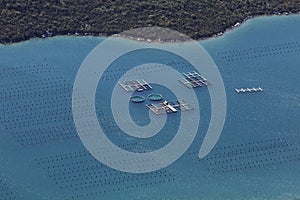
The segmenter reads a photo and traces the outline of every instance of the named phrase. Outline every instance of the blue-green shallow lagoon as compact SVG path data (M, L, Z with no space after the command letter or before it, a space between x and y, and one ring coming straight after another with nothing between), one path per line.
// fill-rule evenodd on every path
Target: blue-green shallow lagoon
M210 101L207 88L196 89L200 103L201 119L198 134L189 150L177 161L165 169L146 174L131 174L115 171L101 164L88 153L77 136L72 116L72 87L78 69L85 58L94 47L105 38L87 37L58 37L41 40L32 40L7 46L0 46L0 107L1 111L0 122L0 164L0 199L155 199L275 199L300 199L300 149L299 124L300 114L300 56L300 15L263 17L248 21L240 27L227 33L219 38L214 38L200 42L213 58L222 75L226 89L228 106L225 125L220 139L213 151L205 158L200 160L197 155L210 119ZM170 116L166 124L172 125L163 129L161 133L149 140L133 139L121 133L114 123L108 106L99 103L96 107L99 121L109 138L121 147L134 152L146 152L164 146L175 135L180 113ZM168 64L181 72L194 69L175 56L146 51L133 58L122 60L105 73L101 83L105 85L105 89L100 87L95 99L102 98L101 91L109 94L112 86L127 69L143 62L150 62L149 55L154 55L163 64ZM132 117L138 124L144 125L150 122L144 105L130 105ZM264 93L238 94L233 89L243 87L259 87L264 89ZM173 93L166 88L157 85L154 90L172 99Z

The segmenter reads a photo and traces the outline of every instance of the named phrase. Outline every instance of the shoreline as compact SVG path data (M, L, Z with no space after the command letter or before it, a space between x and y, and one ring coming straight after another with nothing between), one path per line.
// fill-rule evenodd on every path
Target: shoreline
M11 45L25 42L38 39L42 40L44 39L57 37L68 36L75 37L79 36L84 37L115 37L127 39L136 41L140 42L157 43L171 43L184 42L188 40L166 40L164 41L159 38L158 39L154 39L139 37L135 37L124 35L117 34L111 35L110 36L106 34L100 33L85 33L81 34L76 32L73 34L69 33L65 34L61 34L49 33L49 35L44 34L39 37L33 37L25 40L19 41L15 41L5 42L7 43L0 42L1 47L2 46L7 46ZM270 14L258 15L254 16L252 15L248 16L240 22L236 22L235 25L228 27L224 30L218 33L213 34L210 36L206 37L202 37L192 40L198 41L198 42L210 39L217 38L218 38L222 36L227 32L231 31L243 25L247 21L262 17L268 17L283 16L300 15L300 11L296 12L289 12ZM159 28L163 28L165 27L161 27Z

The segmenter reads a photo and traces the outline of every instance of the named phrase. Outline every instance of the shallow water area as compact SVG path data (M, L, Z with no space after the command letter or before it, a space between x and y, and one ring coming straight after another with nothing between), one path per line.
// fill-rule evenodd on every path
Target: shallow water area
M227 98L227 113L225 125L220 139L211 153L203 159L198 158L199 149L209 125L211 112L209 92L205 86L195 89L200 105L200 127L193 143L183 156L168 167L150 173L132 174L114 170L100 163L85 148L79 138L74 123L72 113L72 100L73 84L79 67L91 50L105 39L97 37L57 37L45 39L36 39L16 44L0 46L0 110L0 161L0 199L127 199L287 199L296 199L300 197L299 161L300 157L300 87L300 55L300 15L261 17L251 20L218 38L213 38L199 42L210 55L218 67L225 85ZM96 108L98 120L110 139L121 148L134 152L150 152L163 147L175 136L182 112L167 114L165 127L155 136L147 139L135 138L123 133L114 122L110 109L110 95L104 95L112 92L120 77L130 69L145 62L159 62L163 65L167 65L181 73L194 70L185 60L174 55L151 50L137 52L134 60L125 57L114 63L104 74L100 82L107 87L101 88L99 83L96 95ZM176 100L174 93L167 88L156 84L151 84L151 80L146 80L153 86L153 90L132 93L145 97L145 102L135 104L127 102L133 122L145 127L150 122L149 111L144 104L152 103L147 96L155 93L162 94L164 99ZM252 88L261 87L264 92L237 93L234 88ZM147 69L153 73L165 73L164 68L158 64ZM143 77L143 71L133 71L135 77ZM182 90L192 90L174 80Z

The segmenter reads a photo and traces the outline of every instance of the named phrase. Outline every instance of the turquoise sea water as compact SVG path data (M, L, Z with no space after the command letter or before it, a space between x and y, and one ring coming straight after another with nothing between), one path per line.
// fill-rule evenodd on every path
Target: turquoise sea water
M205 158L200 160L197 155L210 119L210 101L208 91L204 88L196 89L200 104L201 114L200 129L192 145L182 157L170 166L161 170L144 174L132 174L115 171L103 165L92 157L83 146L76 132L72 116L72 87L77 72L82 62L92 49L105 38L91 37L58 37L41 40L33 40L6 46L0 46L0 107L1 111L0 120L0 199L125 199L187 199L300 199L300 139L299 135L300 127L300 67L300 15L288 16L262 17L248 21L240 27L227 33L219 38L214 38L200 42L215 61L223 78L227 95L227 117L222 135L213 151ZM146 152L163 147L175 134L180 113L168 117L167 126L155 137L145 140L131 138L121 132L114 123L108 106L104 103L96 105L98 119L111 140L122 148L136 152ZM100 98L109 102L109 96L112 86L127 69L137 64L159 61L163 64L168 64L180 72L194 69L176 56L154 51L142 51L131 57L119 60L105 73L101 83L106 86L98 89L96 101ZM135 122L142 125L150 123L144 104L134 105L130 103L130 111ZM238 94L233 90L238 87L259 87L264 89L264 93ZM155 92L163 93L165 97L174 98L172 92L161 86L155 84ZM159 66L153 66L153 70L160 70Z

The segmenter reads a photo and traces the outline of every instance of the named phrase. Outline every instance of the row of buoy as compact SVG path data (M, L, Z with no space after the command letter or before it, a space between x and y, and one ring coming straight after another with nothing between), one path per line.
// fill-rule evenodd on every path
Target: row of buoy
M5 100L13 100L10 102L12 102L16 101L21 102L26 98L30 98L33 100L42 101L48 99L46 98L50 98L55 95L63 97L68 98L72 95L72 92L70 88L59 88L61 89L46 90L34 91L25 93L23 92L7 94L0 94L0 99Z
M298 49L283 51L277 51L277 52L275 51L270 53L258 54L250 56L229 56L228 58L222 57L220 58L226 60L230 62L231 61L241 61L245 60L256 59L266 57L272 56L283 55L292 53L296 53L300 52L300 48Z
M23 120L13 120L15 116L9 115L6 116L1 119L2 122L6 122L6 130L24 129L26 127L31 127L36 125L38 126L42 124L46 125L53 122L53 120L57 122L62 120L66 122L73 120L69 116L69 114L64 112L52 111L51 108L46 117L42 116L41 114L37 115L34 111L27 113L23 115L17 114L18 118ZM42 131L34 130L31 129L31 133L40 133L37 135L27 134L26 130L24 133L18 131L13 133L19 133L13 136L18 139L18 141L22 143L22 145L30 145L39 144L47 142L47 138L51 142L62 139L61 134L56 140L55 138L56 134ZM105 119L100 119L100 122L105 124L106 129L110 129L119 130L112 119L109 118ZM68 138L72 138L77 135L75 129L73 132L69 132L68 135L63 135L63 139ZM33 123L32 120L34 117L38 118Z
M104 73L102 77L105 81L113 80L117 80L125 73L121 72L117 72L120 71L128 71L131 69L127 69L127 68L125 69L121 69L109 70ZM166 70L166 68L162 67L165 65L155 65L151 66L148 66L144 68L147 69L147 73L152 72L160 72ZM185 63L181 65L174 66L174 69L180 70L181 69L187 68L189 69L194 66ZM142 75L142 74L146 73L143 70L143 68L136 68L138 69L133 69L132 73L133 72L135 76L138 74ZM148 70L152 69L155 68L155 69L150 71ZM97 73L95 74L99 74L101 73ZM131 75L127 75L128 77ZM172 66L171 64L170 66ZM114 74L111 74L112 73Z
M98 166L98 167L103 168L104 166L100 163L93 157L89 154L86 154L82 156L84 157L70 157L67 159L60 159L53 157L46 160L45 159L42 161L36 160L36 163L42 167L46 167L50 170L52 169L54 172L66 170L72 170L84 168L85 170L87 166L91 167ZM140 161L142 162L143 160L141 159Z
M30 108L40 109L45 108L49 108L53 106L53 105L64 106L69 106L72 101L72 100L71 96L67 96L65 95L60 97L58 96L52 96L45 99L44 98L42 99L33 98L29 100L27 99L21 99L17 102L10 102L7 106L7 104L0 105L1 106L3 111L11 111L15 110L17 111L21 111L23 110L27 112L27 111L31 110ZM87 102L83 100L81 102L85 103Z
M104 72L104 76L105 74L109 74L111 73L115 74L119 72L121 73L118 74L123 74L121 72L125 72L130 70L137 73L141 72L145 69L150 70L148 69L159 68L163 68L164 66L163 64L160 64L156 65L147 65L143 67L136 68L130 69L132 68L125 68L117 67L113 69L108 69ZM173 61L175 62L168 62L167 65L172 66L174 66L175 69L178 69L187 67L191 67L191 65L186 62L177 62ZM96 74L98 74L97 72Z
M1 88L2 87L14 86L12 87L13 89L15 86L19 87L25 87L27 85L31 86L30 85L30 84L35 85L40 85L49 83L49 82L54 84L60 82L68 82L63 78L65 77L52 77L48 78L45 78L29 80L20 81L16 81L12 83L1 84Z
M255 146L243 147L229 151L217 152L214 153L215 158L216 157L221 157L219 156L225 157L229 157L233 155L237 155L242 154L256 152L260 151L264 151L270 149L282 148L292 146L292 144L287 142L282 142L278 143L272 143L265 145L258 146L260 145Z
M101 186L108 185L112 185L115 183L120 183L120 182L124 183L140 181L145 181L153 179L158 180L167 178L171 177L171 178L175 177L171 174L163 173L165 174L154 174L156 175L148 174L144 174L140 176L131 175L117 174L118 175L96 173L86 172L87 173L82 173L78 175L69 175L71 176L61 174L60 176L55 176L55 178L51 177L58 185L64 185L64 187L70 189L72 188L71 184L74 184L79 183L79 185L81 185L80 183L84 182L86 186L92 187L96 184L101 184Z
M215 156L210 158L206 158L206 162L207 161L213 164L211 165L237 160L249 159L257 157L271 156L277 154L281 154L293 152L297 152L298 150L298 148L293 146L290 146L286 147L282 147L278 148L261 150L259 148L256 152L255 150L251 152L244 152L236 154L233 154L229 156L225 156L219 155L221 156Z
M133 181L133 179L137 180L139 180L162 177L173 176L172 174L169 174L165 171L160 170L160 171L148 173L146 174L129 174L117 171L115 171L111 169L99 164L97 165L90 165L88 163L86 167L86 165L82 166L76 168L76 166L72 166L72 168L57 169L47 168L43 168L48 170L48 177L54 180L54 181L65 182L76 182L82 180L89 179L93 178L94 179L104 178L101 180L112 180L112 176L114 181L115 180L122 180Z
M300 160L300 154L294 154L296 155L284 156L283 156L275 158L267 158L239 164L235 164L219 167L215 168L215 167L209 168L207 169L213 173L211 174L222 174L227 173L240 171L252 169L265 167L274 165L278 165L287 164L292 162L296 162Z
M252 52L254 53L263 50L277 50L277 49L281 50L283 48L291 48L300 47L299 43L297 42L286 42L288 43L275 44L262 46L252 47L244 49L234 49L225 51L221 51L217 53L218 55L229 54L237 54L242 53L244 54L248 52Z
M252 143L243 145L243 146L239 145L239 147L235 146L230 148L220 148L223 150L214 150L213 154L208 156L205 160L208 169L210 169L215 173L222 173L228 171L234 171L237 169L242 170L246 166L239 166L245 163L250 163L254 162L260 166L270 165L269 161L274 164L273 162L279 159L283 159L290 160L289 157L298 156L299 148L290 142L286 139L282 138L277 138L279 139L275 139L260 141L256 143ZM300 153L299 158L300 160Z
M0 179L0 199L3 200L16 200L17 198L17 197L14 191L12 190L14 189L10 184L9 185L7 181L4 181L5 177L1 176Z
M132 74L128 74L125 76L123 77L129 77L133 76L142 75L146 73L152 73L161 72L166 70L170 70L166 68L158 68L160 69L155 69L150 71L150 70L145 71L147 72L141 72ZM103 80L108 81L117 80L121 79L119 78L124 74L120 73L119 74L109 75L105 74L102 76Z
M98 166L99 162L92 157L89 159L83 160L79 160L67 162L61 162L63 163L57 162L52 163L50 162L47 167L47 168L55 170L60 170L65 167L72 168L81 168L81 167L85 168L89 166L89 167L93 167ZM141 167L147 167L142 164L146 163L145 162L145 159L139 159L135 161L130 161L122 159L123 158L116 157L112 155L107 155L106 158L115 160L115 163L120 164L128 164L129 162L133 164L139 163L140 165L141 163ZM109 151L115 151L113 150L108 150L104 152L108 154L109 154ZM154 158L151 158L148 162L152 160L153 161L155 161ZM155 164L148 164L151 166L155 166ZM146 166L148 167L150 166Z
M297 148L291 148L293 149L288 149L276 151L271 151L266 153L254 154L250 154L246 156L234 156L230 158L227 158L213 161L209 162L209 164L207 165L214 166L222 166L226 164L227 163L234 163L239 162L256 159L262 158L262 159L279 156L280 155L289 154L293 153L298 152L299 149Z
M36 75L34 74L38 74L51 73L52 70L48 69L50 70L46 70L42 71L41 70L37 71L33 70L28 72L29 71L14 71L8 72L10 71L4 72L1 70L0 71L0 78L7 78L18 77L22 76L26 75L24 76L28 75L28 73Z
M245 156L241 158L248 158L248 154L251 158L254 154L254 156L270 155L274 153L273 152L283 153L284 152L297 151L298 148L295 145L295 144L284 138L277 138L279 139L264 140L260 141L234 145L226 147L226 146L222 147L218 147L214 149L211 153L206 159L208 161L213 160L220 161L221 159L225 159L227 160L231 158L236 157ZM197 152L189 152L188 154L194 157L199 153Z
M43 90L36 92L38 91L34 91L26 93L21 92L19 93L13 93L9 95L1 95L0 93L0 100L7 100L5 101L12 100L16 100L20 101L20 99L25 98L45 98L49 96L53 96L57 95L62 96L64 95L69 96L72 94L72 89L70 88L58 88L60 89L47 90L43 91Z
M71 86L69 83L62 81L58 81L57 83L49 82L45 83L35 84L31 86L27 85L14 85L11 87L2 87L6 89L2 94L6 94L4 95L10 94L23 92L24 93L41 90L50 90L58 88L56 89L61 89L62 87L71 88Z
M42 164L46 164L58 161L65 160L69 160L86 157L90 157L90 155L88 151L86 150L81 150L83 151L78 151L67 153L60 154L53 156L48 156L39 158L35 158L35 160L39 165ZM135 142L131 142L129 143L128 143L120 145L122 149L126 148L130 148L138 146L141 143ZM62 130L66 130L63 126L61 126ZM70 128L74 129L76 128L72 127ZM101 148L104 150L105 150L105 148ZM69 130L71 129L66 129Z
M206 165L208 166L221 167L228 164L229 163L236 163L250 161L258 159L262 159L279 156L279 155L283 155L287 153L293 153L298 152L299 149L297 148L293 148L295 149L288 149L281 151L271 151L267 153L251 154L250 154L243 156L234 156L230 158L220 158L217 160L210 161L206 160Z
M97 188L101 188L100 191L98 189L98 195L102 193L103 194L111 192L115 192L123 190L122 189L126 191L127 190L134 188L139 189L137 188L144 187L154 185L158 185L166 183L175 181L175 179L173 178L168 178L170 179L155 180L137 184L135 183L128 183L126 183L131 185L132 186L123 187L124 183L121 181L117 181L113 183L109 184L96 184L92 187L88 186L84 186L80 185L80 186L74 188L74 190L78 190L79 191L85 189ZM81 196L83 196L87 197L92 195L89 193L87 194ZM109 188L104 188L107 187ZM95 194L94 192L93 194Z
M181 67L192 66L189 64L186 63L188 62L175 60L174 61L168 62L167 65L172 66L179 67L177 66Z
M40 158L36 158L35 160L37 163L38 164L47 164L57 162L64 160L64 161L76 159L81 158L92 158L88 151L84 150L82 151L77 151L65 154L63 154L52 156L44 157ZM134 143L129 143L121 145L120 144L121 148L127 148L136 146L140 143L136 142ZM108 149L103 147L101 148L98 149L106 151ZM91 159L92 163L94 160L95 159Z
M55 107L53 104L52 110L49 106L48 109L44 108L45 107L40 107L40 110L36 110L39 108L35 107L31 108L33 109L28 109L28 111L19 112L15 111L5 111L1 113L5 115L2 117L0 117L0 123L3 122L7 123L12 122L21 121L25 121L30 120L28 121L43 119L47 119L52 117L55 116L59 118L63 117L64 119L71 118L72 116L72 112L71 108L67 107Z
M159 177L155 176L150 178L143 176L143 179L139 178L135 178L123 179L122 178L116 179L113 178L109 179L101 179L101 177L96 177L92 179L86 177L82 177L82 179L78 181L68 181L62 182L61 180L59 181L55 181L56 184L61 188L65 189L76 190L80 189L80 190L84 189L88 189L101 187L102 190L105 186L110 188L119 185L125 185L138 182L143 182L143 184L151 184L153 185L158 184L162 182L166 182L169 180L175 180L174 176L165 176Z
M277 149L282 148L284 149L290 147L294 146L294 144L290 142L286 141L275 141L277 140L266 143L252 143L246 146L241 146L234 148L226 149L222 149L220 150L216 149L211 156L207 157L207 159L215 159L227 157L230 157L234 155L241 155L253 153L262 152L266 152L269 150Z
M239 54L241 55L236 54L228 56L223 56L219 58L223 59L227 59L225 60L239 58L240 60L244 59L248 59L260 57L271 56L275 55L291 53L298 52L300 50L300 46L299 49L282 50L280 51L270 51L262 52L260 53L256 52L252 54Z
M53 70L48 69L50 70L46 70L42 71L41 70L37 71L33 70L34 71L21 71L5 72L0 72L0 78L6 78L17 77L27 75L28 73L33 74L45 73L49 73Z
M212 149L212 151L222 151L223 153L223 150L237 148L248 146L250 146L258 144L270 143L284 141L289 141L289 139L287 138L281 137L283 138L275 138L260 140L249 142L242 143L229 145L225 146L222 146Z
M69 163L65 161L59 161L64 164L52 169L48 167L48 173L50 177L56 182L61 184L65 183L67 185L74 184L78 183L79 184L82 180L86 183L94 183L95 181L98 183L103 183L109 185L114 183L111 182L118 181L123 181L123 180L127 182L141 180L155 179L156 180L162 178L171 177L175 176L171 174L168 174L166 170L162 170L145 174L129 174L116 171L110 169L106 167L102 170L103 166L96 161L91 159L89 162L93 162L96 165L101 166L101 171L100 169L96 170L97 169L91 167L89 168L85 168L90 165L84 161L77 164L75 162ZM52 162L46 163L46 165L52 164ZM79 169L84 168L83 171Z
M19 144L24 147L31 146L40 145L52 142L60 142L72 139L73 138L77 138L78 136L79 135L74 132L74 134L66 134L56 133L52 133L48 135L38 136L40 137L35 137L19 138L21 137L16 138L14 135L14 137Z
M20 94L33 93L50 91L54 90L58 90L58 91L64 88L64 89L68 89L72 90L71 86L68 84L48 84L43 86L42 82L41 84L37 84L31 87L21 86L20 84L20 88L18 85L11 88L3 87L1 88L5 88L6 91L2 92L1 95L2 96L11 96L15 94Z
M10 111L2 110L6 113L0 122L5 122L5 126L7 130L19 129L21 127L25 128L26 127L31 127L35 123L37 125L51 123L53 118L60 118L55 120L59 122L61 117L64 120L69 120L69 116L65 113L70 111L70 109L59 109L59 107L66 107L66 103L59 103L59 106L56 105L52 106L48 104L46 108L43 106L32 106L34 104L26 105L24 110L24 106L25 105L20 106L20 109L23 109L23 115L18 108L17 111L12 105ZM28 135L19 135L13 134L14 138L17 138L18 142L20 142L22 146L25 145L33 145L53 141L53 136L56 136L56 134L52 134L50 138L45 135L40 135L33 137L28 137ZM42 116L42 115L35 112L35 110L40 110L42 109L48 113L47 117ZM19 104L24 100L23 98L17 99ZM32 98L35 100L35 104L38 102L36 98ZM44 105L47 100L39 104ZM36 118L35 122L32 122L32 118ZM18 114L12 110L15 109L18 113ZM11 100L12 104L18 104L13 102ZM61 138L56 139L61 141ZM40 94L34 96L40 96ZM43 94L42 97L46 97ZM40 100L41 102L44 98ZM55 102L53 100L53 105ZM14 120L16 118L19 120ZM42 120L44 122L39 122ZM67 111L63 113L63 111ZM49 137L49 132L48 135Z
M23 146L29 146L42 144L50 142L59 141L63 141L68 140L74 138L78 138L77 132L72 124L72 119L66 114L67 116L59 115L59 117L51 116L47 116L47 119L42 116L33 122L32 121L32 117L28 116L26 117L27 121L13 121L7 120L10 122L5 124L6 130L11 131L12 135L17 141L19 143ZM108 119L101 119L99 123L104 124L103 129L112 132L117 131L121 131L112 119L106 118ZM43 129L37 129L33 127L39 127L42 125L49 128ZM57 122L65 124L65 126L58 125L57 127L55 124Z
M98 196L106 194L111 193L117 192L130 190L135 189L137 189L141 187L145 187L154 185L163 184L169 182L174 182L175 180L174 178L170 178L172 179L161 180L149 182L144 183L134 184L129 185L120 187L114 187L110 186L109 188L105 188L99 191L98 189L97 192L91 192L83 194L78 194L74 196L70 197L72 199L86 199L93 196ZM69 200L69 198L67 198L67 200ZM85 189L87 189L86 187Z
M17 66L7 67L1 68L0 67L1 71L11 70L26 69L33 68L35 70L44 69L42 68L47 68L47 69L52 67L53 66L49 66L46 62L45 64L28 65L23 65Z
M260 55L263 54L272 54L277 52L277 53L281 52L298 51L299 48L300 50L300 46L296 48L292 48L288 49L290 48L285 49L285 48L272 49L256 51L250 51L241 53L237 53L224 56L221 56L221 59L226 59L234 57L249 57L254 56L260 54Z
M31 137L34 136L40 136L46 139L45 135L46 133L50 133L54 135L60 133L60 135L65 135L73 133L76 134L76 129L73 125L72 127L70 122L70 125L58 125L52 126L54 125L48 125L41 128L42 127L35 127L31 129L19 130L13 133L15 134L12 134L18 136L20 140L27 140L26 137L27 136Z
M52 122L56 122L72 120L72 116L68 115L70 114L56 115L54 115L44 116L41 112L38 116L37 114L37 119L36 121L32 121L32 119L34 116L35 115L29 116L31 115L26 116L22 119L15 118L9 119L6 120L6 122L5 126L10 126L15 128L19 128L30 127L36 125L48 124ZM15 116L19 116L21 115L17 115Z
M132 73L143 73L143 70L147 69L148 72L149 70L154 68L156 69L160 69L164 70L164 65L156 65L148 66L147 64L147 66L134 69L124 68L125 69L120 69L108 70L104 72L104 76L108 76L112 73L114 74L110 76L115 76L124 74L124 72L126 72L130 70L131 70ZM179 69L187 67L189 67L192 65L186 64L182 65L180 65L174 66L174 69ZM95 72L96 74L100 74L100 72Z
M58 119L54 117L50 118L52 119L43 120L37 121L39 122L34 121L30 122L31 121L21 122L23 121L17 122L4 124L5 129L9 131L9 130L13 130L15 131L16 129L25 128L23 129L27 128L44 125L45 126L50 125L48 124L59 123L64 123L68 124L74 121L70 118L62 118Z

